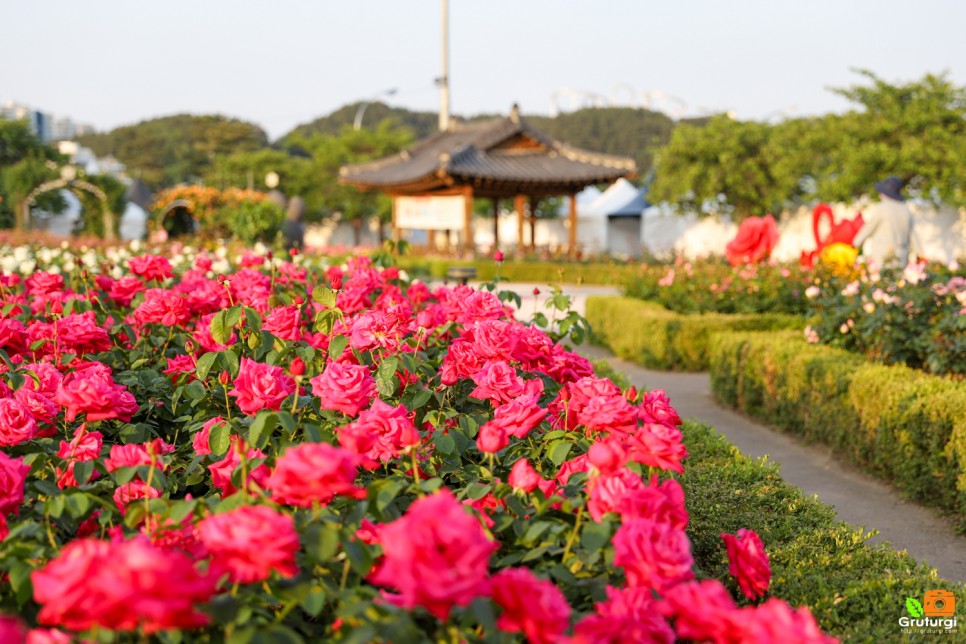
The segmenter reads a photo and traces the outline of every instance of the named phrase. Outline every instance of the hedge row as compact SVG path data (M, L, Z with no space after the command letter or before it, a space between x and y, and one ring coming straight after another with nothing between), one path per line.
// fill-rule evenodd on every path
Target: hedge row
M728 558L720 534L750 527L760 535L769 555L773 576L769 592L796 605L807 605L825 631L848 641L897 641L902 637L898 620L904 614L906 597L922 599L926 590L941 589L954 591L961 606L966 600L966 587L940 579L935 571L886 545L866 543L869 535L835 519L833 510L783 480L776 465L749 459L709 426L689 422L682 428L690 455L681 479L690 516L689 534L698 571L712 577L727 578ZM741 595L732 587L733 597Z
M830 446L837 453L892 484L914 500L953 513L966 528L966 402L966 381L926 374L913 369L869 363L863 357L838 349L806 343L800 333L718 333L712 340L710 350L711 387L721 401L801 437Z
M649 368L688 371L702 371L708 368L708 346L712 334L723 331L755 331L801 328L805 325L800 317L782 314L706 314L682 315L669 311L659 304L626 297L592 296L587 299L585 315L592 328L595 342L606 346L618 356Z
M464 260L405 256L398 259L399 267L405 269L411 276L426 279L445 279L449 268L455 266L471 266L477 269L477 280L490 281L499 273L500 277L510 282L576 283L619 286L634 278L639 268L635 265L596 262L591 263L532 261L522 261L508 260L499 265L491 259Z

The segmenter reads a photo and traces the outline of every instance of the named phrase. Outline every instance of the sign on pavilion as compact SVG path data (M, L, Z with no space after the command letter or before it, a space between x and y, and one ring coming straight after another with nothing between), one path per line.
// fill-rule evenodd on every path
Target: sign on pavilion
M568 253L575 257L577 232L576 193L590 185L611 183L617 179L636 177L637 169L633 159L583 150L555 140L533 128L514 105L509 117L469 123L451 121L448 130L438 132L395 155L370 162L343 166L340 170L341 182L366 190L380 190L393 197L393 235L398 238L400 229L439 230L460 230L464 250L473 250L472 223L474 198L490 198L494 205L494 248L499 245L497 222L499 200L513 198L518 221L518 240L522 241L526 204L529 199L531 230L538 200L545 197L565 195L570 197Z

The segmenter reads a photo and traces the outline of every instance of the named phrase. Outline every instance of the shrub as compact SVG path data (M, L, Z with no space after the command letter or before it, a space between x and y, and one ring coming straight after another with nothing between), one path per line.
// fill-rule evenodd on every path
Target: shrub
M966 587L941 580L935 571L886 545L866 543L870 535L836 520L834 510L783 481L777 466L745 457L710 426L687 422L683 429L690 452L685 472L681 477L691 518L689 529L696 563L703 573L716 578L727 572L728 561L723 543L718 535L749 526L759 534L768 552L773 575L770 591L796 605L808 605L824 630L844 640L895 641L899 636L898 618L904 613L905 597L922 598L926 590L943 589L955 592L960 603L966 601Z
M802 326L801 319L795 316L780 314L706 314L682 315L669 311L659 304L623 297L592 296L587 298L586 317L592 328L595 341L606 346L618 356L649 368L689 371L707 370L708 345L712 334L721 331L789 329Z
M956 514L962 522L966 517L966 433L966 382L932 375L900 366L889 366L867 363L861 356L836 348L808 344L798 333L733 333L716 335L710 346L710 370L712 387L719 400L808 440L828 445L845 458L893 484L912 499Z

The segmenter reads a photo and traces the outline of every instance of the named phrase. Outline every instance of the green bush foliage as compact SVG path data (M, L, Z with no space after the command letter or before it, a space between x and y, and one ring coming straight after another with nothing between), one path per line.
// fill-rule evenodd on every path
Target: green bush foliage
M631 279L638 270L637 266L613 262L566 262L511 260L499 263L489 259L465 260L408 256L399 258L397 262L400 268L405 269L411 276L426 279L445 279L449 268L455 266L471 266L477 269L477 281L489 281L498 276L504 281L515 282L560 283L575 283L601 285L620 285Z
M586 305L586 317L592 328L595 341L608 347L618 356L649 368L688 371L699 371L707 369L708 345L712 334L721 331L768 330L799 328L804 324L797 316L781 314L722 314L682 315L669 311L659 304L625 297L590 296Z
M272 243L281 229L285 214L278 205L269 201L247 201L234 205L226 206L217 212L215 225L227 237L248 244L259 242Z
M721 401L810 441L821 442L869 472L890 482L912 499L954 514L966 526L966 427L966 381L931 375L910 368L867 363L862 357L837 348L808 344L798 333L732 333L715 335L709 347L712 389Z
M867 544L870 535L836 520L833 509L783 481L777 466L745 457L710 426L689 422L682 427L690 455L680 480L684 488L690 517L689 534L697 567L706 576L727 579L728 557L719 535L747 527L756 531L766 546L772 570L770 593L784 598L793 605L808 605L824 631L845 641L896 641L900 636L899 617L903 615L905 597L922 598L926 590L941 589L953 591L961 603L966 601L966 588L940 579L935 571L886 545Z

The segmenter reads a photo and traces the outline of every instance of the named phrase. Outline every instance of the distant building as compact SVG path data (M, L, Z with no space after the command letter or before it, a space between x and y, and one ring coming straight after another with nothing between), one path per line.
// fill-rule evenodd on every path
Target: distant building
M39 111L28 105L8 101L0 106L0 118L7 120L25 120L33 134L45 142L49 142L74 139L79 136L94 132L94 127L88 124L79 123L68 117L56 117L49 113Z

